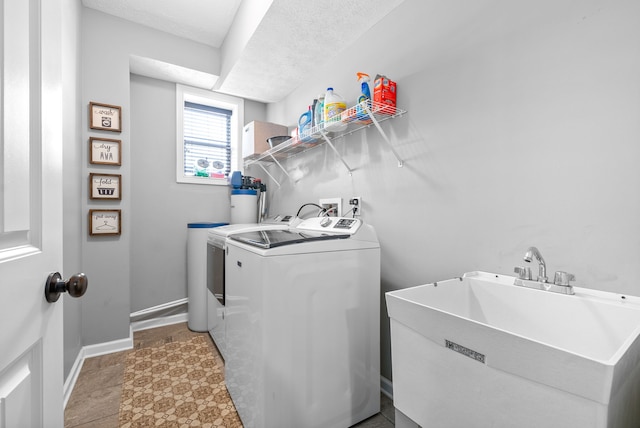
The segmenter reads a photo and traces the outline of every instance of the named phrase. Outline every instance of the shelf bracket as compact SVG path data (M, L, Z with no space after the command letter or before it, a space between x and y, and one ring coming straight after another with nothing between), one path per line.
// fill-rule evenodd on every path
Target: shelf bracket
M285 174L290 180L292 178L286 170L274 156L273 153L270 153L269 155L278 166Z
M348 171L349 175L352 175L352 170L340 154L332 143L331 141L326 134L325 131L321 130L320 132L322 136L325 141L333 150Z
M369 104L365 102L361 103L361 104L377 129L398 161L398 167L403 167L404 162L400 157L394 148L389 138L384 131L375 117L372 112Z
M281 187L280 183L274 178L272 174L270 174L266 168L259 162L257 162L257 164L275 183L278 187Z

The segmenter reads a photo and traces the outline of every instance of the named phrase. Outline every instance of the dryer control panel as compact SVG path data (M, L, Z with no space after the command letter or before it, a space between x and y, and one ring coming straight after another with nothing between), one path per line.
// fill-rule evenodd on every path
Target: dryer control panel
M355 234L361 226L362 222L361 220L355 218L337 217L316 217L312 218L306 219L299 224L295 229L303 230L346 234Z

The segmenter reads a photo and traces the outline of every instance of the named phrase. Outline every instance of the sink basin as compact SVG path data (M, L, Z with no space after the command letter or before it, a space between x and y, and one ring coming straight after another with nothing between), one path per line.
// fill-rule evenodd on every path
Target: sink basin
M514 285L515 277L481 272L469 272L462 277L386 293L386 298L391 327L394 403L397 409L422 426L613 427L640 427L640 298L575 287L575 295L563 295Z

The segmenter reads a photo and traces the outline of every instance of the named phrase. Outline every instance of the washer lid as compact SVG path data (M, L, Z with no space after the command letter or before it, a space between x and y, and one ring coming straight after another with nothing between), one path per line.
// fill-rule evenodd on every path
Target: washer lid
M349 238L350 234L330 234L318 232L306 231L278 230L262 230L235 234L230 236L231 239L253 246L265 249L273 248L286 245L297 244L308 242L324 240L343 239Z

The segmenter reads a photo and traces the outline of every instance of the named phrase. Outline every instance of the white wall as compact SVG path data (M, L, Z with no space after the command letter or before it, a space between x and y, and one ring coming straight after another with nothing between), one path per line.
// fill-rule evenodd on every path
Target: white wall
M363 197L363 219L376 227L382 248L382 292L450 278L475 269L511 275L529 245L536 245L545 257L550 275L560 269L576 274L576 285L640 296L636 272L640 253L640 171L636 166L640 155L640 56L638 52L640 3L632 0L541 1L533 2L487 1L483 2L407 0L352 48L342 52L336 62L319 64L317 74L280 104L268 106L268 120L292 124L315 96L330 84L354 103L359 89L354 73L385 74L398 82L398 106L409 111L405 116L382 124L406 164L400 168L373 128L338 141L338 148L355 170L351 177L327 147L288 160L285 165L300 179L294 182L272 168L283 187L268 192L273 212L295 212L300 204L323 197ZM388 321L382 295L382 374L391 379ZM259 168L248 171L261 177Z

